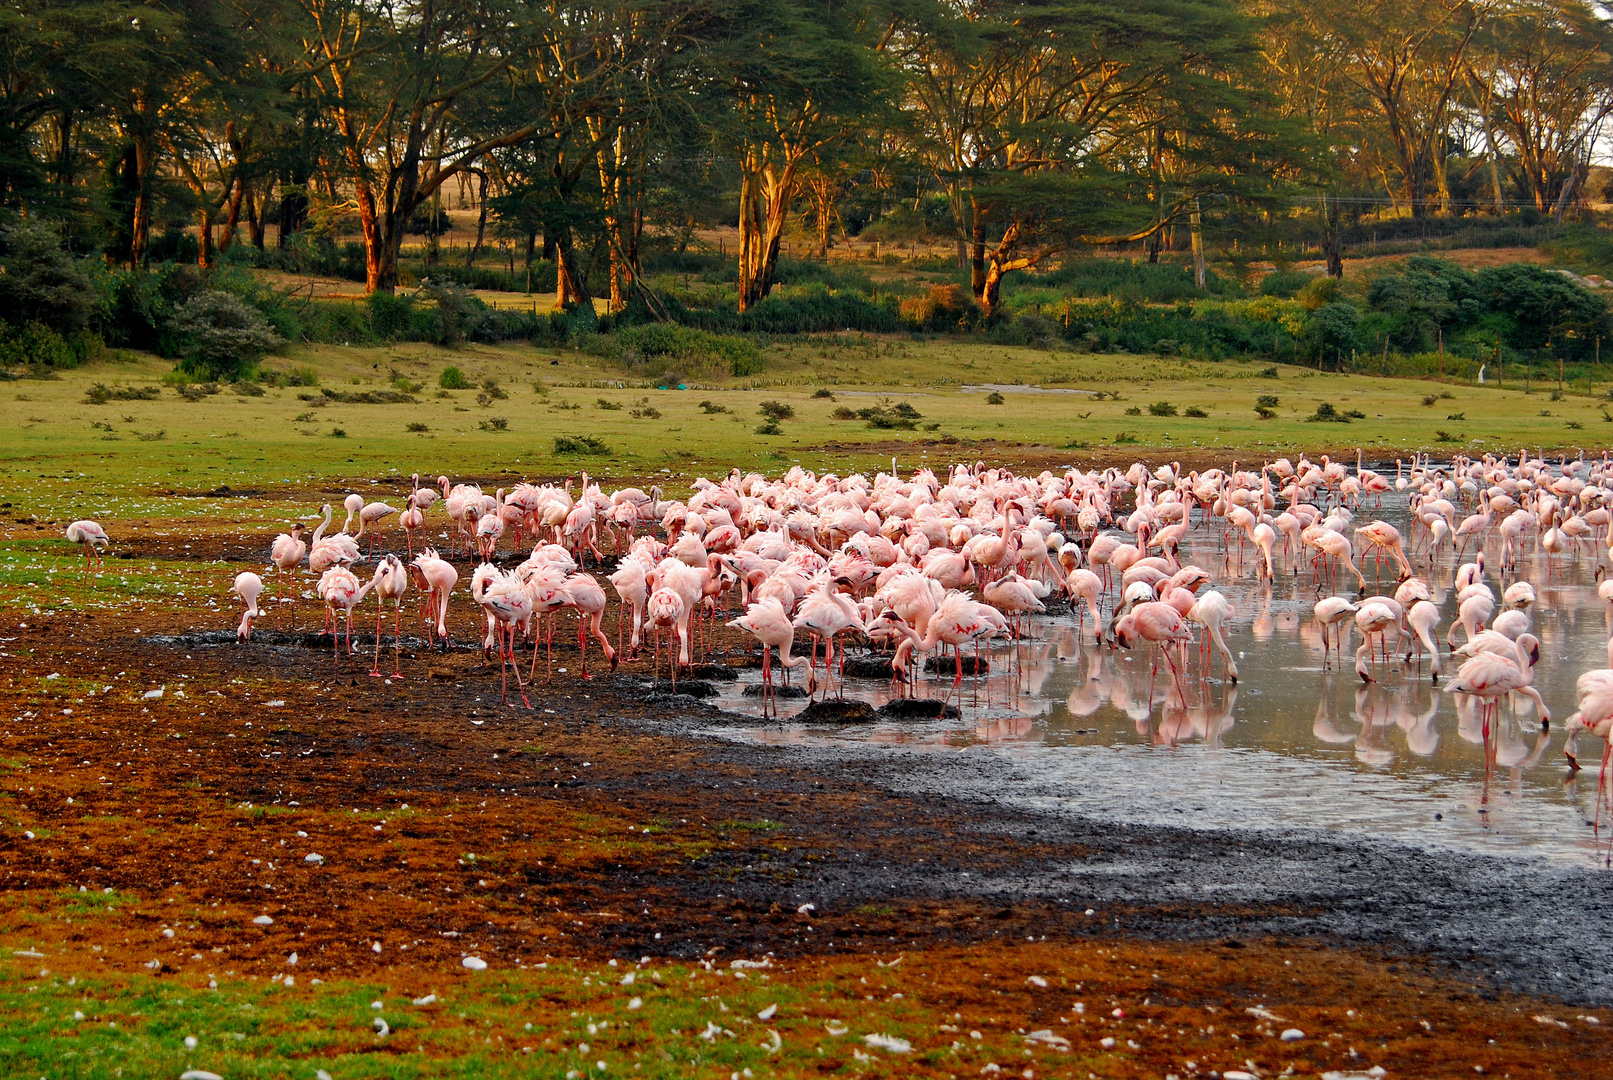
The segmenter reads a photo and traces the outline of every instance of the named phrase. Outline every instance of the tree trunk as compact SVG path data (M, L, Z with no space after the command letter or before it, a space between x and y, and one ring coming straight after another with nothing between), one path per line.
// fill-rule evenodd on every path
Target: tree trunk
M137 133L133 141L134 146L136 189L131 229L131 265L136 267L144 265L148 253L152 218L152 173L154 164L149 141L142 133Z
M983 302L986 288L987 276L984 216L972 195L970 199L971 217L971 225L968 249L968 262L970 270L971 288L973 295Z
M1342 279L1344 273L1342 259L1342 241L1340 231L1340 211L1337 197L1331 197L1325 194L1322 196L1323 208L1323 221L1322 248L1326 265L1327 276Z
M1195 286L1201 290L1206 288L1207 283L1202 228L1201 203L1199 199L1195 197L1190 217L1192 258Z
M792 157L780 168L769 162L759 165L753 160L745 171L741 188L739 274L739 311L744 312L769 294L775 281L783 227L787 221L789 198L794 188L797 159Z
M475 260L484 245L487 216L487 174L483 171L479 176L479 210L475 242L467 254L466 265L467 269L473 268Z
M279 216L277 231L277 247L283 249L287 246L291 236L303 229L309 213L309 199L305 183L288 182L283 180L281 184L281 194Z
M265 223L264 216L258 212L258 203L254 188L250 185L246 189L245 207L248 224L249 238L252 245L260 251L264 249ZM267 209L271 192L267 188L264 193L263 205Z
M223 229L218 248L221 253L227 250L234 242L244 198L246 181L240 174L238 165L237 172Z
M204 204L199 213L200 220L199 235L198 265L205 269L211 268L214 264L212 213L211 208Z

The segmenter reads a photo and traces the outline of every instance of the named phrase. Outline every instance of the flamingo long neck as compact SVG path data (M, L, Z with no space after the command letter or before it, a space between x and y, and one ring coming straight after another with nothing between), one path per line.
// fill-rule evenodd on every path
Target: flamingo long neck
M323 508L323 519L321 523L315 530L312 537L312 544L317 545L323 537L325 531L331 522L332 514L331 505L327 504Z

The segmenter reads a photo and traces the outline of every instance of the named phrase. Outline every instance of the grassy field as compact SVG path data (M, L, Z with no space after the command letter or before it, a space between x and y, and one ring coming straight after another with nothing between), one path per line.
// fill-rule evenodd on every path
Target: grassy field
M306 347L269 361L276 369L313 368L319 386L271 388L262 396L242 396L228 388L193 402L160 381L171 365L152 356L95 364L51 380L17 380L0 392L0 452L11 466L12 514L98 513L115 518L139 513L144 496L210 493L221 486L270 492L314 485L444 473L488 480L548 477L584 469L607 480L664 476L670 489L696 475L746 469L873 467L897 456L902 467L978 458L1012 464L1087 463L1154 449L1190 460L1265 459L1307 450L1394 456L1424 449L1438 454L1596 449L1609 415L1583 384L1553 401L1554 384L1504 389L1321 373L1309 369L1122 355L1101 356L949 341L920 341L847 334L770 345L763 375L663 390L637 382L630 371L577 351L509 347ZM861 419L834 419L835 410L887 407L905 402L916 412L913 430L875 428ZM412 403L366 404L341 399L415 383ZM87 402L94 383L115 391L157 386L156 399ZM772 399L793 411L774 434L758 434L760 404ZM474 389L439 391L438 376L447 365L462 368ZM1323 403L1360 416L1347 423L1309 421ZM556 437L595 440L594 453L557 453ZM1262 396L1275 397L1267 420L1255 414Z

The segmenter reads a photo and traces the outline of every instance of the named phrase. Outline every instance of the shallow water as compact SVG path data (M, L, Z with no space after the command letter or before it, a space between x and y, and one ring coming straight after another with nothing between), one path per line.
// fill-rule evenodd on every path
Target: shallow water
M1353 592L1342 580L1320 592L1306 561L1297 577L1279 567L1276 583L1256 582L1252 549L1224 551L1219 528L1195 526L1180 558L1206 568L1237 609L1228 637L1241 673L1236 686L1223 681L1219 657L1207 678L1195 647L1179 694L1164 663L1152 682L1147 648L1128 653L1094 645L1093 629L1064 614L1038 617L1020 645L993 644L987 677L962 681L962 719L891 720L829 728L792 722L806 701L779 699L781 720L761 720L759 698L742 696L742 686L760 680L753 670L713 702L732 714L757 717L756 725L722 726L712 733L759 743L823 748L883 746L915 753L985 755L1000 768L937 772L951 778L976 776L991 789L952 791L1102 819L1220 828L1311 829L1372 836L1432 847L1532 856L1578 865L1601 865L1610 833L1604 810L1600 841L1592 827L1602 743L1581 738L1582 771L1572 779L1563 756L1563 722L1574 709L1577 675L1607 664L1608 606L1596 596L1595 548L1550 561L1532 547L1515 570L1500 576L1498 540L1487 546L1488 582L1497 594L1514 580L1529 579L1537 590L1532 630L1543 642L1534 680L1556 722L1544 733L1530 701L1513 695L1486 749L1474 702L1441 689L1459 661L1445 652L1446 679L1432 687L1426 662L1373 667L1377 682L1364 686L1352 670L1353 633L1340 671L1324 671L1321 637L1310 611L1319 595ZM1409 554L1446 616L1436 635L1442 642L1456 607L1451 581L1457 564L1448 548L1434 566L1417 550ZM1410 535L1404 497L1360 508L1356 525L1381 517ZM847 678L844 694L879 704L891 697L884 680ZM1378 570L1367 557L1368 594L1393 594L1396 584L1390 559ZM939 699L952 690L949 674L923 676L918 696Z

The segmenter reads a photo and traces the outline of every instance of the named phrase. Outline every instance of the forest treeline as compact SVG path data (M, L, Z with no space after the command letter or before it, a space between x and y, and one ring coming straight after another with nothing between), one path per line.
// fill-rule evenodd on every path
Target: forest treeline
M514 248L530 288L536 260L564 306L687 316L645 270L652 254L682 254L698 228L738 224L737 250L724 249L734 309L744 317L773 292L788 254L818 255L858 234L939 242L966 272L976 311L993 320L1016 271L1048 270L1098 246L1122 245L1152 263L1165 251L1190 250L1193 287L1208 296L1204 235L1255 248L1297 238L1315 244L1338 276L1345 243L1369 215L1440 229L1460 220L1558 221L1589 198L1590 152L1613 100L1613 30L1596 0L592 0L11 0L0 9L0 223L49 224L68 252L135 269L182 257L208 267L233 248L327 265L349 258L373 295L399 285L406 236L418 238L427 267L450 258L436 246L447 205L476 208L475 241L451 256L472 270L496 239ZM121 282L122 304L140 307L163 286ZM865 318L902 324L876 303ZM734 328L769 328L760 312Z

